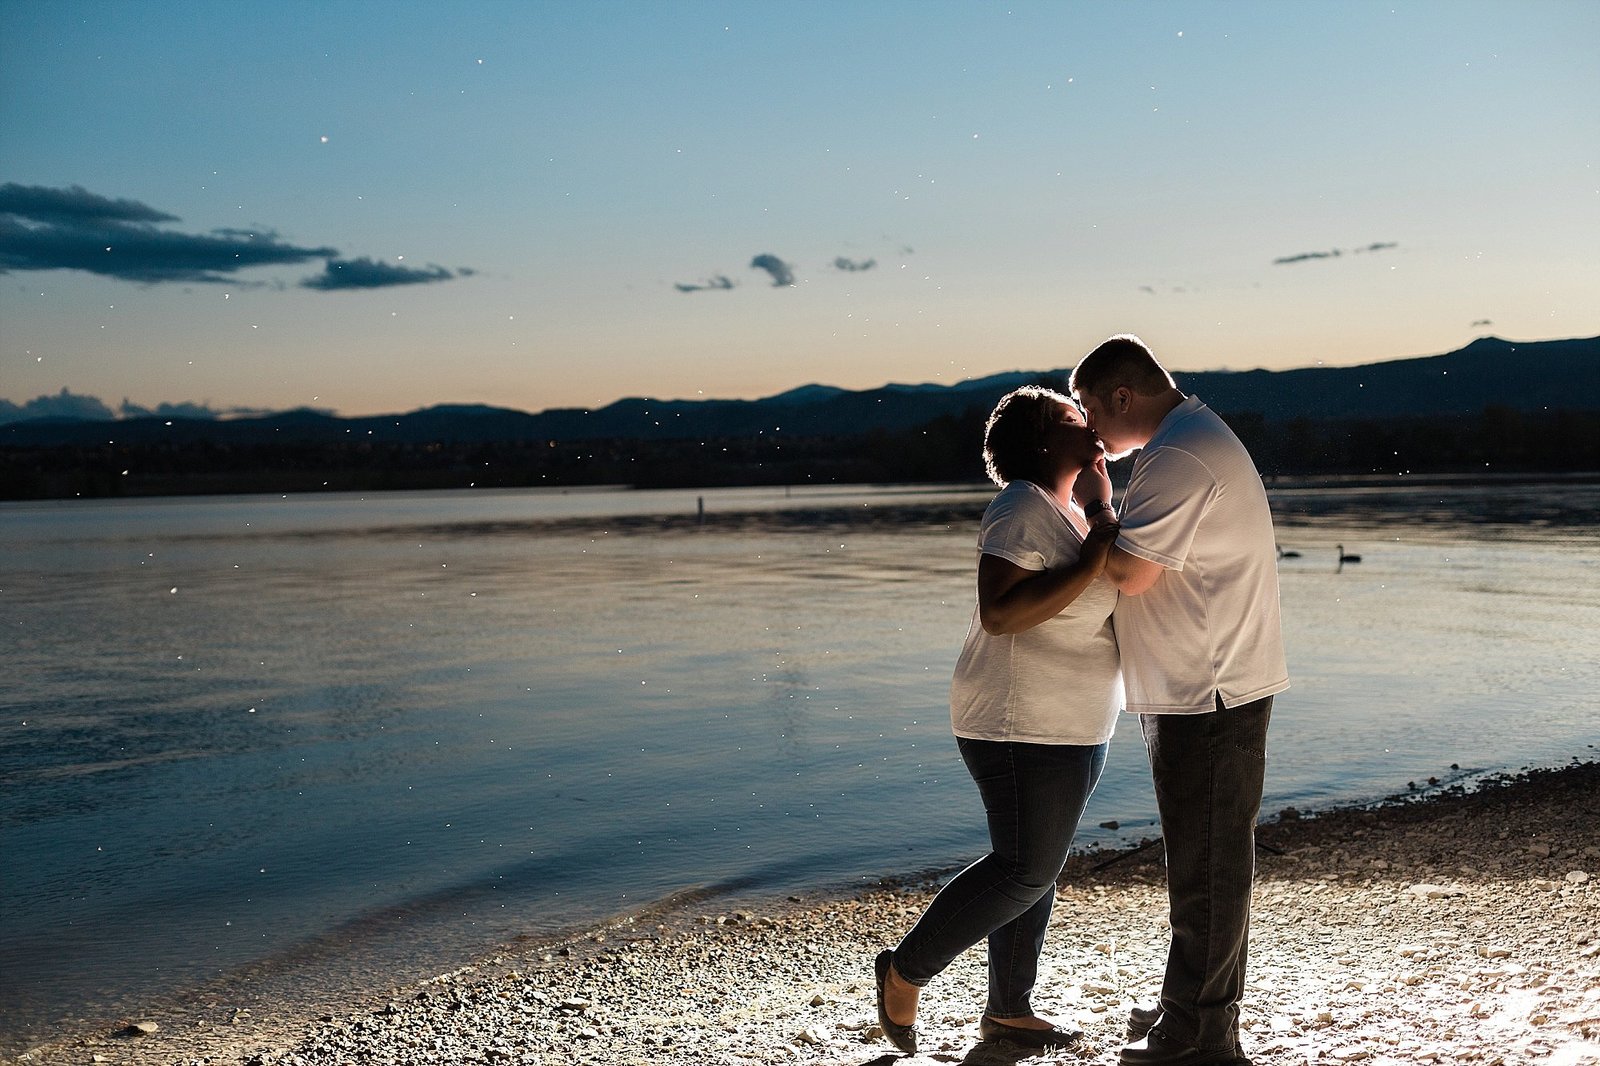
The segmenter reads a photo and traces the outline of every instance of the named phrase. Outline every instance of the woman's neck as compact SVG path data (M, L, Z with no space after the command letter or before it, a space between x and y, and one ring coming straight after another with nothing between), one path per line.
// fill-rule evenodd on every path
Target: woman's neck
M1054 481L1041 486L1053 495L1063 508L1070 511L1073 504L1073 498L1072 489L1081 471L1081 466L1058 471Z

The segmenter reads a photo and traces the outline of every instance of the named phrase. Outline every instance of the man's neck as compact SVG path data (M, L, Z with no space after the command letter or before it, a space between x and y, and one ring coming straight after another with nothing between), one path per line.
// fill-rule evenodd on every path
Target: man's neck
M1140 409L1141 431L1139 435L1143 443L1148 443L1149 439L1155 434L1163 420L1188 398L1179 390L1174 388L1154 396L1140 398Z

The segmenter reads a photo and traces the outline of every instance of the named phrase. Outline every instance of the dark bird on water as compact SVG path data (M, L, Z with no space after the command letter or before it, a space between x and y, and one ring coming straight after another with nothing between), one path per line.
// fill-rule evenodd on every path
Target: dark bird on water
M1347 563L1360 563L1362 557L1358 554L1347 554L1344 549L1343 544L1337 546L1339 567L1342 568Z
M1301 552L1294 550L1285 550L1279 545L1275 545L1278 558L1301 558Z

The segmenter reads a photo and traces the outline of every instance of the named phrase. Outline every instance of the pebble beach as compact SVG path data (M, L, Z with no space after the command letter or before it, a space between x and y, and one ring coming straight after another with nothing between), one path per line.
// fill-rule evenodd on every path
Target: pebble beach
M920 876L853 893L758 901L678 900L549 942L517 945L469 967L370 997L331 996L314 1008L258 1002L242 996L200 995L79 1037L29 1049L11 1061L28 1066L90 1063L255 1066L454 1064L701 1066L705 1064L1115 1064L1129 1007L1155 1005L1167 940L1160 846L1074 855L1061 879L1034 1004L1037 1011L1084 1033L1071 1044L1039 1052L977 1038L985 978L981 946L965 954L923 994L920 1054L905 1058L880 1038L875 1021L871 956L897 940L937 889L938 877ZM1241 1022L1243 1051L1258 1066L1312 1064L1600 1064L1600 762L1493 777L1475 788L1405 793L1370 807L1266 814L1260 830L1249 979Z

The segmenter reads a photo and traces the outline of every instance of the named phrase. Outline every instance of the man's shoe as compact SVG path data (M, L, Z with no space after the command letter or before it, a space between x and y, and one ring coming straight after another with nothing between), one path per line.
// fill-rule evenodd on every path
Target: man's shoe
M893 950L885 950L875 958L876 998L878 1022L886 1038L897 1049L908 1054L916 1054L918 1049L917 1034L914 1025L901 1025L892 1021L888 1016L885 1004L885 990L891 966Z
M1154 1026L1161 1016L1161 1010L1159 1006L1153 1009L1147 1009L1135 1006L1130 1011L1127 1027L1127 1039L1129 1043L1136 1042L1144 1038Z
M1203 1050L1167 1037L1158 1030L1152 1029L1140 1040L1126 1046L1121 1050L1119 1060L1122 1066L1231 1066L1241 1058L1237 1049Z
M985 1040L1003 1040L1029 1048L1059 1047L1075 1042L1084 1035L1081 1031L1069 1030L1052 1027L1043 1029L1008 1025L985 1014L981 1017L979 1029L981 1038Z

